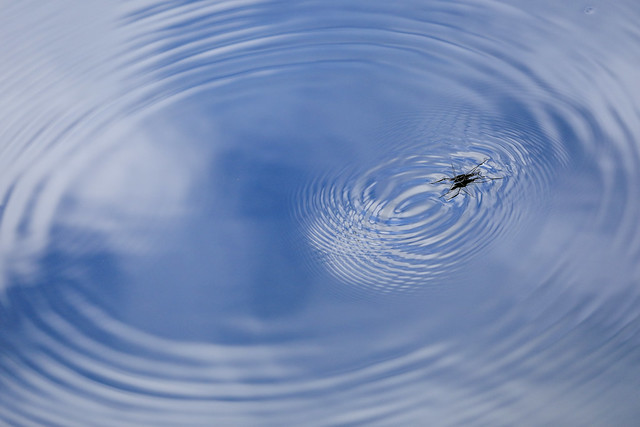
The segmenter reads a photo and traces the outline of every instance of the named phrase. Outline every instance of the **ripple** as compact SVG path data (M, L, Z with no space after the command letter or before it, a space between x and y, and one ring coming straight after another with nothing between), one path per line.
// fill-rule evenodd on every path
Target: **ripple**
M522 305L503 307L505 300L496 303L498 309L506 312L499 322L484 323L471 312L465 324L482 323L473 340L448 339L430 343L423 337L394 351L376 354L375 363L362 363L359 357L338 371L334 360L329 370L318 375L318 365L308 365L310 358L329 359L337 356L329 336L293 343L224 345L164 340L124 325L71 291L52 308L48 299L31 299L30 304L38 310L26 310L19 336L4 334L0 342L15 355L0 366L5 394L0 420L18 424L59 422L68 425L109 425L116 421L124 425L203 424L213 421L247 425L258 423L272 425L305 423L313 426L404 420L412 424L419 420L437 420L445 414L453 426L480 419L498 422L507 418L517 424L524 419L522 414L545 407L550 396L571 407L588 404L587 415L601 419L615 404L610 398L602 399L602 393L566 394L566 387L583 388L590 377L612 369L621 374L625 368L636 369L637 353L624 336L638 327L640 318L634 306L639 300L611 301L605 307L588 300L571 307L560 307L538 312ZM593 352L593 333L615 337ZM612 367L607 353L625 351ZM557 421L560 414L549 414L536 420ZM351 350L362 349L363 343L346 344ZM598 318L613 310L605 325ZM500 413L505 404L511 411ZM504 334L509 327L517 332ZM626 387L634 381L622 381Z
M635 3L576 7L567 3L402 1L284 2L278 0L171 2L134 0L116 10L106 1L100 18L93 8L11 6L0 19L0 35L11 42L0 47L0 294L0 421L12 425L243 425L446 424L569 425L579 413L587 423L624 425L639 419L633 397L638 385L639 269L640 109L634 49L639 42ZM442 198L449 186L435 181L475 168L499 180L471 184L453 199ZM336 295L351 290L377 296L375 306ZM406 300L385 297L456 285L451 295L426 292Z
M3 388L12 394L2 401L9 413L0 413L0 419L16 423L59 422L68 425L109 425L116 421L129 425L153 425L227 420L231 424L262 424L266 415L270 425L297 422L319 425L334 424L351 417L349 406L334 401L337 411L331 415L325 414L322 406L306 400L315 396L350 395L369 415L356 417L363 420L376 412L367 407L380 389L388 389L395 381L387 381L388 374L402 371L407 366L440 357L447 349L444 345L422 348L396 360L343 372L331 372L321 377L307 366L309 359L334 353L329 346L318 354L317 340L292 344L221 345L165 340L133 329L110 316L72 290L52 306L48 298L32 298L29 304L38 310L26 310L20 336L5 334L0 341L5 348L10 348L16 356L0 367L3 378ZM385 413L396 411L396 402L381 410ZM320 416L317 423L308 420L309 413ZM103 417L95 420L96 413Z
M562 151L558 143L532 131L510 130L507 122L499 124L495 119L474 115L468 111L462 123L454 120L453 108L447 113L427 113L424 120L409 119L393 125L390 133L402 133L409 141L396 147L381 163L363 171L350 168L314 180L295 197L299 205L294 214L313 251L310 262L321 264L340 280L350 285L383 293L412 291L442 282L456 270L462 268L471 257L505 233L511 231L534 212L533 206L543 200L551 177L549 172L561 158L538 156L540 147L549 146L555 151ZM433 184L437 180L476 169L484 176L500 179L470 184L454 198L446 182ZM438 128L424 124L427 120L438 124Z

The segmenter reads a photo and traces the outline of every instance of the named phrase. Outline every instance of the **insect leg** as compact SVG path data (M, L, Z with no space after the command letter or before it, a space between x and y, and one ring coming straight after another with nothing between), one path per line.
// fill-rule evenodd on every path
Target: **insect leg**
M477 165L472 169L468 172L470 174L477 170L477 169L487 161L489 160L489 158L485 158L482 162Z
M451 200L457 196L458 196L460 192L460 188L457 188L457 190L455 194L447 199L447 200ZM450 190L447 194L451 192L453 190Z
M483 175L479 175L481 179L478 179L473 182L483 183L488 182L491 180L499 180L504 178L502 177L488 177Z
M441 182L448 180L450 180L450 178L446 177L441 179L440 179L436 181L430 182L430 184L433 184Z
M447 191L440 196L440 198L442 198L446 196L452 192L453 191L453 187L450 187Z

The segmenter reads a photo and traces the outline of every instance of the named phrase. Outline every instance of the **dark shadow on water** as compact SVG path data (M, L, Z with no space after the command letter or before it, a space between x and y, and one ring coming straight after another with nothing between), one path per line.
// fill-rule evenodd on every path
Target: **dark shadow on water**
M251 237L245 248L248 253L244 259L249 261L249 265L240 265L236 267L249 270L247 285L251 312L260 318L285 317L304 308L308 300L310 291L307 273L303 267L303 261L292 244L292 231L294 227L288 214L288 207L291 202L291 193L303 175L299 169L282 163L283 157L277 154L271 159L271 154L247 153L240 150L230 150L217 157L215 164L211 169L214 175L211 180L220 196L210 208L213 212L234 218L241 218Z

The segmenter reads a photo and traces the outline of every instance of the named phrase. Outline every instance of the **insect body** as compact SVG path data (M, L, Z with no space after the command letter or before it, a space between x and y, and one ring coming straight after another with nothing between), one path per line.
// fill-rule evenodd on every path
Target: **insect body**
M449 201L459 195L460 191L464 191L467 195L472 196L466 189L467 186L475 182L479 183L486 182L490 180L495 180L502 179L502 177L488 177L483 175L479 169L488 159L487 158L466 173L457 174L452 165L452 168L454 175L453 177L446 177L436 181L431 182L431 185L445 181L449 181L451 184L447 192L446 192L439 197L445 197L454 192L456 193L446 199Z

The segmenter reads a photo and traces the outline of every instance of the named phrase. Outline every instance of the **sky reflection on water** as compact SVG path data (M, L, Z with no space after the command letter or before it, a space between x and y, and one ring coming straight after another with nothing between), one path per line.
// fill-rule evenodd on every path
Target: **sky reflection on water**
M639 385L640 175L640 86L637 82L640 7L633 1L606 3L497 1L229 1L134 1L116 6L111 3L47 5L37 0L1 6L0 24L0 138L0 423L11 425L608 425L631 426L640 418ZM440 197L447 188L429 183L484 161L480 171L503 180L470 184L468 193L450 200Z

